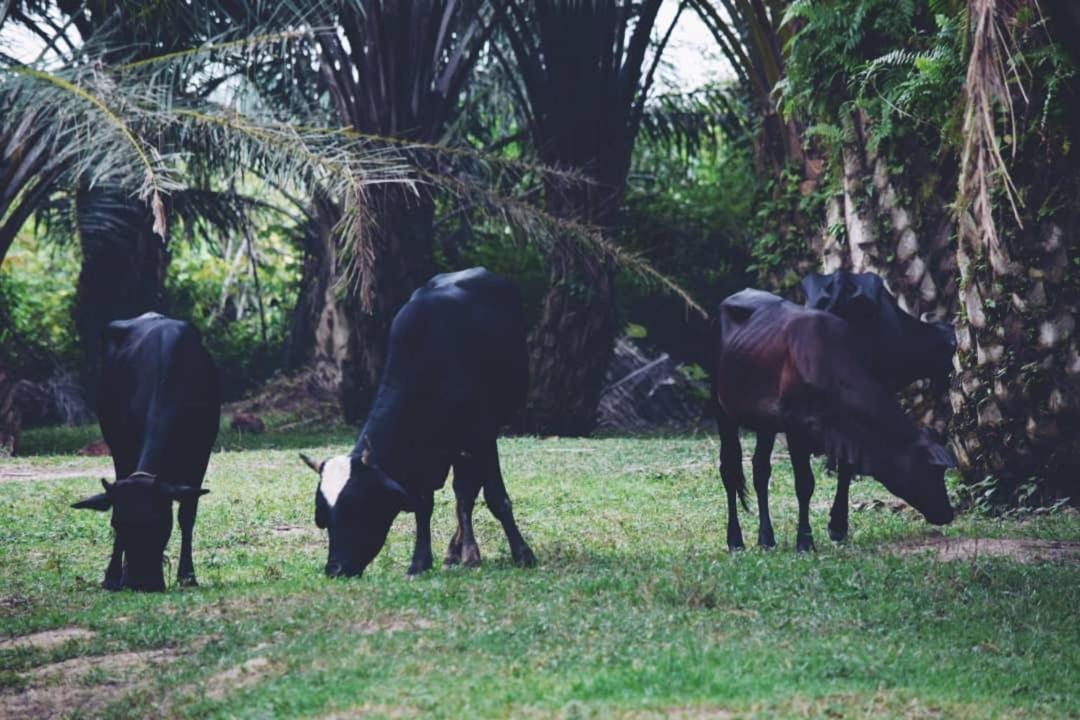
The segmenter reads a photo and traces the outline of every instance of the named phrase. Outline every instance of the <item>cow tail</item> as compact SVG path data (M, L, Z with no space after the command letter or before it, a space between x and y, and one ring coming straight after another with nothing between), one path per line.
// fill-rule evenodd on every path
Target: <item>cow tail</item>
M750 510L747 498L747 485L745 475L744 473L738 473L737 475L738 483L736 487L736 493L744 511L749 512Z

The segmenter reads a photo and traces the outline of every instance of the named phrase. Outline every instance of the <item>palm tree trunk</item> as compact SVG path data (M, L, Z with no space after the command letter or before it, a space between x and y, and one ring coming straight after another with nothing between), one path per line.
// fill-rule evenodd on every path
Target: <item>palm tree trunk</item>
M390 326L397 313L409 299L413 291L428 281L434 272L434 246L433 241L434 201L426 192L412 197L397 187L373 190L369 198L372 214L372 261L364 279L369 285L369 300L365 303L354 283L349 287L345 315L350 329L341 358L342 404L346 421L352 423L361 421L369 409L384 368L389 341Z
M311 218L303 240L306 257L299 298L293 312L286 357L290 366L312 365L321 381L339 392L344 419L352 424L361 421L368 411L383 370L392 320L416 288L425 283L434 271L433 225L435 204L429 195L413 196L393 188L372 190L368 199L371 218L367 225L372 235L366 242L373 244L371 264L362 268L364 278L350 277L349 261L343 256L342 241L335 230L342 213L327 197L316 197L310 213ZM370 297L366 304L360 290L361 280L367 281Z
M113 320L133 317L149 311L164 312L164 283L169 256L163 241L153 230L154 218L144 202L131 198L121 190L79 190L76 198L82 262L77 288L74 317L84 359L84 381L87 398L96 398L96 383L100 368L101 336L106 325Z
M826 273L841 268L856 272L871 272L881 275L903 310L916 317L928 320L947 320L955 316L957 306L956 257L951 241L955 227L944 190L951 185L939 179L933 187L941 190L927 193L920 187L932 182L929 174L921 171L925 163L918 158L919 148L911 148L905 162L911 169L902 177L892 177L886 158L871 149L868 142L869 120L860 110L849 118L849 141L842 147L843 169L842 191L829 202L826 211L826 229L816 247ZM951 410L947 394L931 391L928 381L919 381L904 392L901 399L907 410L924 424L943 431L948 423ZM844 227L842 239L828 230ZM908 198L924 196L917 204ZM920 186L919 192L908 190Z
M584 257L572 239L563 241L561 250L552 254L549 260L550 288L543 301L540 319L530 338L530 361L531 391L526 421L530 431L542 434L577 436L589 434L595 425L603 378L611 356L617 328L614 288L615 271L611 261Z
M1077 229L1047 222L1031 230L1016 243L1009 263L989 263L981 247L963 237L959 257L964 311L958 329L960 371L950 391L954 413L951 431L965 481L977 482L992 475L1001 499L1015 499L1016 491L1028 481L1040 481L1050 495L1075 497L1080 469L1080 343L1077 338L1077 319L1080 315L1080 290L1070 272L1078 246Z

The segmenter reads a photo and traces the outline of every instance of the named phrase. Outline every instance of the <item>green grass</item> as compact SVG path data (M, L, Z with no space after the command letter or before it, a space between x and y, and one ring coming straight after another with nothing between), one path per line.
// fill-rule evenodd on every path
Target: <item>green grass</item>
M12 697L36 685L75 682L82 697L98 692L103 706L71 706L73 714L196 717L428 716L465 717L753 716L758 717L1056 717L1080 715L1080 567L1075 563L1022 563L994 557L954 563L888 552L889 546L935 532L912 513L870 508L852 514L852 542L839 548L828 541L824 527L834 482L820 475L812 513L819 552L806 557L793 553L795 504L789 466L777 457L771 501L780 547L729 555L723 538L724 506L712 438L568 440L505 439L501 443L504 471L520 524L541 562L531 571L511 567L502 531L481 504L475 517L484 566L478 570L439 568L414 581L404 576L412 548L413 517L400 517L383 552L361 580L329 581L322 576L326 541L313 526L314 475L295 458L298 446L318 458L349 447L352 433L340 428L327 435L266 435L237 442L228 435L212 461L195 537L195 564L202 586L151 596L97 590L111 541L106 516L67 509L70 502L95 490L108 458L38 457L26 464L36 472L86 470L86 476L0 483L0 638L65 627L88 628L97 634L50 649L0 649L0 692ZM1080 520L1072 510L1015 521L965 515L944 531L949 536L1080 539ZM35 680L41 666L83 656L97 656L95 669L76 680ZM119 653L165 648L170 658L117 682ZM452 492L439 492L433 526L439 557L452 532ZM854 502L889 496L868 480L853 486ZM73 439L29 437L42 452L71 449ZM756 512L742 513L746 540L756 538Z

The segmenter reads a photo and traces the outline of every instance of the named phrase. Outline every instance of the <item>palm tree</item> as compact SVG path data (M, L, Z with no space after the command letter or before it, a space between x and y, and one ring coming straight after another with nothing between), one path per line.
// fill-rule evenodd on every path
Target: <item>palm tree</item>
M461 105L458 98L491 31L488 4L482 0L348 0L330 3L316 22L332 29L317 33L317 82L332 98L333 123L363 135L391 138L403 144L444 144ZM428 279L434 270L433 226L436 200L429 185L370 187L364 201L369 222L363 232L342 242L332 231L337 210L329 195L317 201L308 240L311 271L306 304L296 316L297 334L311 332L315 356L330 361L340 374L343 411L348 422L364 415L382 371L391 320L416 287ZM343 296L337 292L339 266L350 259L354 275ZM431 159L418 154L411 159L423 171L435 171Z
M965 80L958 260L963 311L958 322L959 372L952 387L953 420L951 430L965 480L978 483L991 476L1000 499L1017 500L1036 487L1042 495L1075 496L1080 461L1080 343L1077 339L1080 293L1076 272L1080 210L1075 199L1080 193L1080 164L1063 149L1080 139L1080 84L1061 51L1080 28L1065 4L1052 4L1048 38L1035 0L1005 3L988 0L968 0L970 56ZM1002 134L1010 134L1013 152L1003 154ZM1053 114L1045 110L1051 92L1055 98Z
M607 235L617 229L631 157L657 61L670 33L665 35L649 60L650 39L661 0L577 2L573 0L512 1L499 7L499 23L508 40L514 58L515 91L527 113L527 125L536 153L544 165L576 170L588 178L587 183L545 185L545 203L550 214L598 228ZM534 431L566 435L582 435L592 430L603 377L617 331L613 262L584 253L578 239L568 231L547 252L550 288L544 299L540 319L530 340L532 387L528 421Z
M358 227L365 186L402 180L404 172L395 149L367 140L342 137L333 130L283 123L258 106L244 107L236 94L220 102L212 93L230 81L243 87L247 77L273 63L276 50L309 41L308 30L273 31L275 27L304 18L234 1L226 4L147 4L119 0L94 4L90 13L79 3L67 7L71 21L58 26L48 15L50 3L15 3L6 19L28 27L53 49L31 64L3 57L6 72L0 78L0 98L5 118L18 118L0 129L0 143L5 147L0 172L7 181L0 195L0 251L4 251L27 218L36 213L60 237L77 237L82 247L84 267L80 277L77 322L92 378L96 344L104 322L160 307L173 210L203 218L218 231L235 232L245 205L234 193L215 189L216 177L251 173L284 192L321 187L348 207L341 228Z

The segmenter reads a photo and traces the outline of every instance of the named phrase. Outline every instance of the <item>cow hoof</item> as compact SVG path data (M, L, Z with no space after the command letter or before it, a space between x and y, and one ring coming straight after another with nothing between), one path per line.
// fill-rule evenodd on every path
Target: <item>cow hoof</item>
M105 590L114 592L123 589L123 582L121 578L105 578L101 584L101 587Z
M846 541L848 537L848 528L841 529L837 529L829 525L828 532L829 536L832 541L837 543L841 543Z
M734 532L728 532L727 543L729 551L733 552L743 550L745 546L742 534L738 531Z
M407 577L416 577L432 568L432 562L429 558L426 562L418 562L414 561L407 570Z
M734 553L743 551L745 548L744 544L740 541L738 544L734 544L730 543L728 545L729 552Z
M807 538L798 538L796 548L797 552L803 553L814 552L816 549L812 538Z
M759 547L764 550L769 550L774 548L776 544L775 538L773 533L771 531L759 533L758 542Z
M444 559L443 563L444 567L449 568L456 566L461 564L461 559L460 555L447 555Z
M462 550L462 564L466 567L474 568L481 566L481 557L479 549L477 545L465 545Z
M178 576L177 582L179 587L187 587L191 588L198 587L198 583L194 574Z
M530 568L536 566L537 560L531 549L527 546L523 546L517 552L512 554L513 558L514 564L520 567Z

